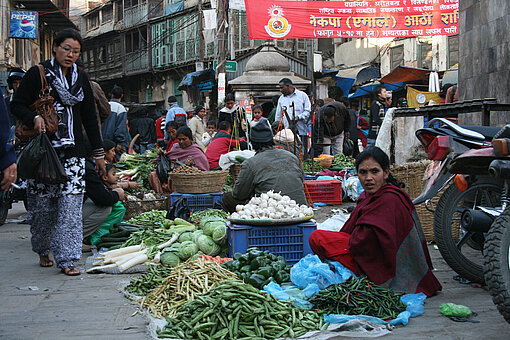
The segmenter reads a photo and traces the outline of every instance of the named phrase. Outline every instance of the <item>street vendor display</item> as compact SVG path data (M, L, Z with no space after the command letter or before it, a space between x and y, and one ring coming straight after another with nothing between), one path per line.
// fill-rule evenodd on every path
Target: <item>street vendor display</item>
M252 197L273 190L288 196L302 206L307 203L303 184L304 174L298 158L290 152L283 150L274 147L273 134L266 119L262 118L250 131L250 137L253 147L256 152L255 156L245 160L242 164L241 170L231 193L226 193L223 198L223 204L226 210L233 213L237 204L244 204Z
M374 283L388 287L397 292L415 293L422 292L429 296L434 295L442 287L431 271L432 267L427 247L419 221L414 219L416 215L414 207L408 195L391 183L392 179L389 173L389 159L383 151L376 147L371 147L362 152L356 160L356 166L361 183L365 191L361 194L356 207L340 232L316 230L312 233L309 240L312 250L322 258L334 260L343 264L356 274L364 274Z

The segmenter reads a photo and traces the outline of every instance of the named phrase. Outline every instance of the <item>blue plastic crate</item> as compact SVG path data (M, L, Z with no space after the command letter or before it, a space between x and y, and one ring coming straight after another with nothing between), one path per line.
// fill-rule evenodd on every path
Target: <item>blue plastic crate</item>
M208 209L213 208L216 202L221 202L223 197L223 192L212 193L200 194L184 194L175 192L170 195L171 201L171 207L179 198L183 197L187 198L191 212L200 211Z
M246 253L247 248L256 247L263 251L267 251L278 256L283 256L286 260L288 264L296 264L302 257L312 253L308 240L310 235L316 228L316 223L309 221L300 223L287 225L255 226L231 224L228 231L229 249L230 258L235 252Z

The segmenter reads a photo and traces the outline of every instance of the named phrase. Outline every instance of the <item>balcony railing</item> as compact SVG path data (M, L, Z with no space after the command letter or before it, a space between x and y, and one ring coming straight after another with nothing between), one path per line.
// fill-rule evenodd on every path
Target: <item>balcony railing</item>
M146 3L132 7L128 8L124 11L124 27L126 28L138 25L147 22L148 18L148 11L149 5Z
M148 50L141 50L135 52L127 53L125 57L125 73L134 73L148 70L149 66Z

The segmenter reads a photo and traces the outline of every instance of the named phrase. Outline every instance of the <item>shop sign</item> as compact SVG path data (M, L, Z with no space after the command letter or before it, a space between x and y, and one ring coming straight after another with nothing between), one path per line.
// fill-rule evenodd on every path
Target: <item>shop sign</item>
M10 30L9 37L12 38L23 38L36 39L38 35L38 12L16 11L10 11L10 15L9 26Z

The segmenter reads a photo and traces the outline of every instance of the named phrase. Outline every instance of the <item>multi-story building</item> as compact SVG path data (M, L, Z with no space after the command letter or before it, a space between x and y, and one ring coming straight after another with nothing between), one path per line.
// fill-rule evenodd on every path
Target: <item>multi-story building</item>
M52 54L52 38L59 30L69 27L77 28L69 19L69 0L41 0L37 1L21 0L0 0L0 7L5 15L0 23L0 37L1 41L0 56L0 86L6 87L7 71L13 67L19 67L26 70L32 66L37 64L41 61L51 58ZM33 39L23 38L11 38L9 28L10 11L21 11L38 12L38 17L37 38Z
M99 82L107 92L116 84L124 88L125 100L140 103L154 103L163 108L166 104L166 98L171 95L175 95L182 106L189 108L201 100L215 97L207 95L216 90L211 86L212 82L187 93L178 89L179 84L186 75L197 70L203 65L205 69L212 68L214 60L218 58L216 38L213 31L202 30L202 11L212 8L209 0L109 0L84 14L81 31L85 41L85 47L82 55L87 71L91 78ZM245 11L230 9L228 13L228 31L227 58L238 62L237 72L227 73L227 81L242 74L246 59L261 47L264 40L249 40ZM298 69L290 69L305 76L302 71L306 56L306 48L304 40L275 40L275 45L282 54L299 61L292 64ZM189 102L190 97L194 103Z

